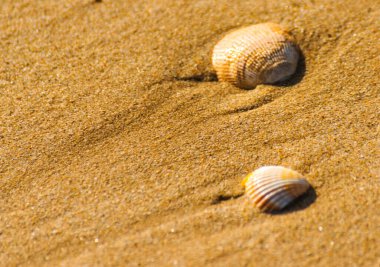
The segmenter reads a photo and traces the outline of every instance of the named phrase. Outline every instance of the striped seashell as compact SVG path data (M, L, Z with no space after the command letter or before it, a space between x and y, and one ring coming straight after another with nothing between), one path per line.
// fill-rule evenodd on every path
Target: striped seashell
M212 62L214 68L220 81L227 81L241 88L248 89L254 88L259 84L272 84L277 82L286 80L295 72L299 57L299 51L291 36L280 25L272 23L262 23L239 29L228 34L216 44L213 51Z
M291 169L279 166L265 166L256 170L250 174L243 180L243 184L245 187L246 194L253 203L255 207L264 212L269 212L283 209L294 200L303 194L309 189L310 185L304 177L303 175Z

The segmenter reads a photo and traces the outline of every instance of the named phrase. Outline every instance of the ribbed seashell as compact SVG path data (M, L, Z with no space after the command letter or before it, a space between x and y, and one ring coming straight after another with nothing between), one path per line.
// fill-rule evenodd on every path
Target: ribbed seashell
M299 58L299 51L290 34L278 24L270 23L262 23L239 29L228 34L216 44L213 51L212 62L214 68L220 81L227 81L241 88L248 89L254 88L259 84L272 84L277 82L286 80L295 72Z
M269 212L283 209L294 200L303 194L309 189L310 185L304 177L303 175L291 169L279 166L265 166L256 170L247 176L243 181L243 183L247 197L251 200L255 207L264 212Z

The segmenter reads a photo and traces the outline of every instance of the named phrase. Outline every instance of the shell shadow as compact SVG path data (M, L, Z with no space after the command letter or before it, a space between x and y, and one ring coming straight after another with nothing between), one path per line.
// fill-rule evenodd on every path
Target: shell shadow
M300 55L297 67L295 73L288 79L284 81L280 82L274 84L275 86L286 87L292 86L302 81L303 77L305 76L306 70L306 62L305 57L300 48L299 51L299 55Z
M179 81L183 81L200 82L216 82L218 81L217 76L215 72L203 72L205 73L191 75L189 76L185 76L181 77L181 76L174 77L175 80Z
M276 215L282 215L290 213L299 211L305 209L315 202L317 196L315 191L313 187L311 186L306 193L298 198L286 208L280 211L277 211L267 212L267 214Z

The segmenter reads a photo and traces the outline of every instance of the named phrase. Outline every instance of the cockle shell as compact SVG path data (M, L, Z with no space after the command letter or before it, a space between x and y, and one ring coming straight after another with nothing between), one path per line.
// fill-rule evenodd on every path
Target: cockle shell
M289 33L278 24L270 23L262 23L239 29L228 34L216 44L213 51L212 62L214 68L220 81L227 81L241 88L248 89L254 88L259 84L271 84L288 79L295 71L299 57L299 52L297 47Z
M264 212L280 210L284 208L294 200L303 194L309 189L310 185L304 177L303 175L291 169L279 166L265 166L256 170L247 176L243 181L243 183L247 197L251 200L255 207Z

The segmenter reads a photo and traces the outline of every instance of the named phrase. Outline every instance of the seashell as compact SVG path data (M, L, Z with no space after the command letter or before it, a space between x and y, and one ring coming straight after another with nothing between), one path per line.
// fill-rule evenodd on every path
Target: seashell
M303 175L291 169L279 166L265 166L256 170L250 174L243 180L243 184L245 187L245 191L247 196L258 209L265 212L280 210L284 208L294 200L303 194L309 189L310 185L304 177Z
M272 84L277 82L286 80L295 72L299 57L299 51L291 36L280 25L272 23L262 23L239 29L228 34L216 44L213 51L212 62L214 68L220 81L227 81L241 88L248 89L254 88L259 84Z

